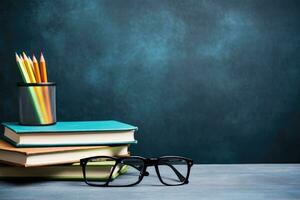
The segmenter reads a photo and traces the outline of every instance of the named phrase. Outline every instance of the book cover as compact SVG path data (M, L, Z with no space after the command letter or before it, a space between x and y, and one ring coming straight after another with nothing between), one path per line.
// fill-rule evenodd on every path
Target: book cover
M19 134L28 133L44 133L65 132L94 132L125 131L135 130L139 129L135 126L134 126L124 123L112 120L107 120L109 121L71 121L57 122L56 124L47 126L27 126L21 125L16 122L8 122L2 123L2 125L10 129L14 132Z
M28 126L20 125L15 122L1 123L5 126L3 139L17 147L44 147L67 146L82 146L105 145L110 145L133 144L137 143L134 137L137 127L117 121L76 121L72 122L57 122L57 124L48 126Z

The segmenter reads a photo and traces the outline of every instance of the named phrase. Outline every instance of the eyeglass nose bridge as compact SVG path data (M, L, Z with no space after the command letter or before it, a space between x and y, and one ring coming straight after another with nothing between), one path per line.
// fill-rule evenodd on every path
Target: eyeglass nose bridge
M157 159L155 158L148 158L150 159L146 159L145 162L146 166L153 166L157 164Z
M153 158L149 158L145 160L144 159L145 166L143 174L143 176L149 176L149 172L147 171L147 167L150 166L155 166L157 163L157 159Z

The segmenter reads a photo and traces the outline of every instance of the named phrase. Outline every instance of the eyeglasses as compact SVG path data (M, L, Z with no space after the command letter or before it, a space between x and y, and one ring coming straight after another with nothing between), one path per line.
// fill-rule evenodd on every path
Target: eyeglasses
M140 183L144 177L150 175L147 171L147 166L154 166L158 177L161 183L168 186L175 186L179 185L188 184L188 180L190 172L193 162L191 159L177 156L167 156L156 158L145 158L137 156L125 157L119 157L100 156L96 157L92 157L79 160L82 167L83 172L84 180L88 185L95 186L111 186L115 187L126 186L132 186Z

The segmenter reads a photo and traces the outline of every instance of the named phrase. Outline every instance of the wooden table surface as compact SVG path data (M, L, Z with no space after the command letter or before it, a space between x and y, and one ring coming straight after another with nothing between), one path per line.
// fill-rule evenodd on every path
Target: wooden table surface
M0 181L0 200L31 200L40 199L38 200L53 199L76 200L95 199L99 200L104 199L115 199L113 200L124 199L132 200L139 199L156 199L161 200L165 199L180 200L204 199L215 200L233 200L237 199L246 200L285 200L287 199L300 200L300 164L244 164L240 165L193 165L189 185L170 187L161 185L153 169L149 169L150 176L144 178L142 182L138 185L133 187L111 188L91 187L82 182L53 181L35 182L8 182Z

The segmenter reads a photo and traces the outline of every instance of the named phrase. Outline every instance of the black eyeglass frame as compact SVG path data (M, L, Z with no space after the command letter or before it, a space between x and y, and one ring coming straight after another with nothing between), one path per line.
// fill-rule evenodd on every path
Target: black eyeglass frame
M139 156L130 156L120 157L100 156L96 156L92 157L86 158L80 160L80 165L81 163L85 183L91 186L104 187L126 187L133 186L138 184L143 180L144 176L148 176L150 174L146 171L148 166L154 166L155 168L156 173L161 183L167 186L178 186L182 185L187 184L189 183L188 179L190 174L191 168L193 165L193 160L189 158L178 156L164 156L157 158L146 158ZM138 180L134 183L126 185L109 185L110 182L114 171L118 164L122 164L121 163L123 159L138 159L142 161L143 161L143 168L141 169L137 169L141 172L140 173ZM102 184L102 185L90 183L87 179L86 176L86 166L89 160L95 159L99 159L100 158L106 158L111 159L115 161L115 163L107 180L106 183ZM182 182L178 184L169 184L163 181L159 171L159 163L166 159L175 159L184 160L187 164L187 173L186 177L182 176L173 166L170 166L178 177Z

